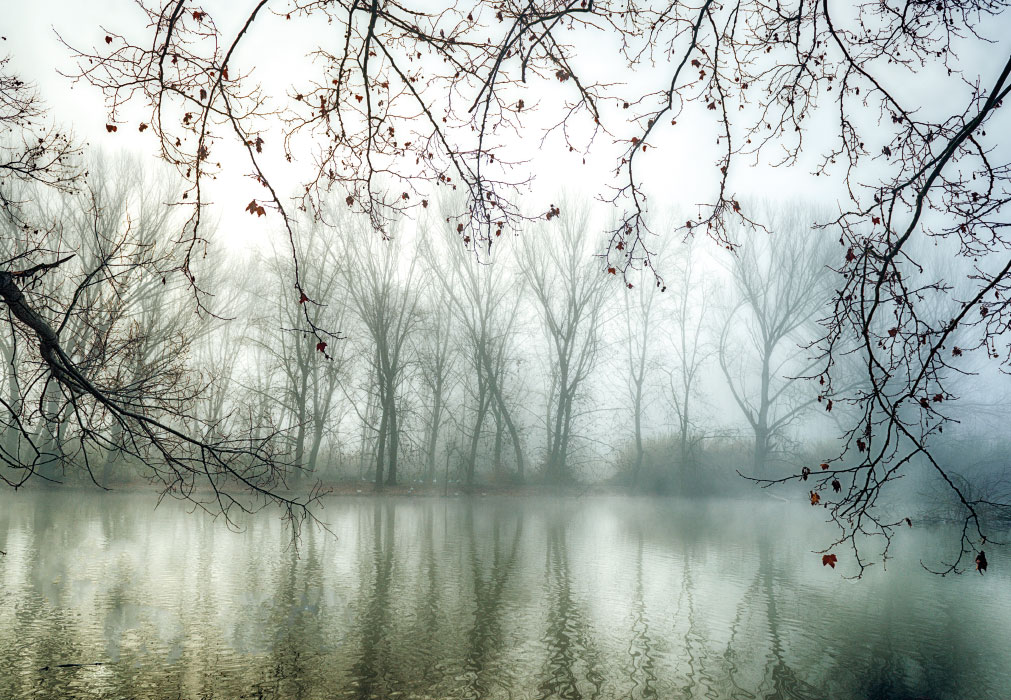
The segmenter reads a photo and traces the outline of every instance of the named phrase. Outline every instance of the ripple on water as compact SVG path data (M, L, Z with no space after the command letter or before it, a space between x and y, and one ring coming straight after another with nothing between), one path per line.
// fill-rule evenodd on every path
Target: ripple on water
M435 698L616 698L853 699L966 698L1002 698L1011 684L1011 651L1005 631L1011 621L1011 592L1005 573L940 580L919 569L919 558L938 549L939 533L912 533L886 571L872 569L861 582L849 582L819 564L811 526L784 517L782 509L615 499L568 501L332 500L324 513L340 539L309 531L296 552L279 523L267 513L253 517L239 535L168 503L152 513L149 498L104 499L42 493L3 499L0 517L0 632L0 698Z

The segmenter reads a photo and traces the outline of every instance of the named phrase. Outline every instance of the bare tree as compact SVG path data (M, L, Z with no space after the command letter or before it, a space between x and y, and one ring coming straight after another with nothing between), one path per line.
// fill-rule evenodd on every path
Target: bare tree
M418 312L421 288L418 272L418 256L416 247L409 250L406 261L401 257L403 243L397 235L390 239L359 242L343 248L345 292L352 308L365 327L372 343L371 352L380 413L380 421L376 441L376 459L375 480L376 488L397 483L401 433L400 394L405 378L410 349L408 339L419 323Z
M418 347L416 351L420 366L419 374L429 400L427 423L424 448L425 456L424 481L431 483L435 478L437 453L441 431L447 415L447 400L453 389L455 370L459 357L459 350L455 342L453 303L451 291L442 281L445 271L441 269L430 241L422 247L422 258L424 266L425 287L423 307L419 310L421 318L418 331Z
M549 481L559 482L569 479L568 458L573 429L574 411L598 358L606 285L606 277L600 274L599 264L592 254L594 239L590 231L587 211L572 213L554 209L555 224L543 228L523 246L521 268L525 279L534 296L548 345L550 380L547 404L545 475Z
M315 493L297 499L283 495L276 488L285 475L285 463L274 458L271 441L236 432L225 438L203 439L187 430L193 399L200 389L193 374L174 375L160 370L137 377L133 349L144 340L116 297L127 298L139 280L160 280L167 270L179 268L176 248L158 250L138 238L130 217L123 216L120 228L110 231L99 225L105 215L104 203L94 188L83 194L88 223L66 237L60 223L27 205L50 191L72 193L85 185L84 172L74 161L75 149L63 131L35 127L45 115L31 87L6 72L6 62L0 65L0 125L8 134L0 167L0 203L5 225L19 231L17 248L4 250L0 267L0 294L5 310L5 339L17 378L17 401L1 398L7 438L0 450L1 478L13 487L23 484L56 456L62 465L70 465L97 482L95 459L108 450L120 450L140 464L145 475L164 485L165 490L225 516L268 502L280 504L299 523ZM172 345L162 343L148 359L156 366L164 359L171 363ZM69 325L80 322L92 335L70 334ZM37 440L40 425L48 426L45 441ZM154 375L162 380L144 383Z
M712 300L716 290L700 274L697 245L694 239L687 239L681 246L668 246L666 252L674 273L670 276L670 297L668 306L662 307L670 313L671 323L664 326L667 343L673 354L674 366L667 370L671 406L677 427L681 468L693 475L697 467L695 448L702 435L699 426L699 396L703 367L715 352L715 347L706 335L711 322Z
M736 299L723 325L719 343L719 364L732 395L753 433L754 441L752 469L756 475L765 476L769 460L785 430L814 401L813 392L801 393L799 379L810 375L817 362L808 348L817 336L817 323L829 298L828 256L825 232L810 228L815 216L798 207L792 207L770 215L769 232L755 228L742 233L743 242L734 252L729 263Z
M170 235L174 213L163 204L174 196L163 172L145 177L138 161L98 159L89 168L89 210L64 213L65 241L87 232L90 241L78 246L80 260L90 267L97 267L101 260L113 267L125 268L112 289L104 285L87 286L78 297L77 313L69 317L62 330L65 348L74 357L90 351L82 350L90 343L99 345L98 361L116 366L119 395L139 401L152 396L171 395L180 407L189 401L186 411L195 434L224 434L221 423L225 416L208 414L196 419L211 387L194 356L195 347L224 323L212 313L197 315L190 306L187 289L178 279L168 280L158 262L169 259L173 246ZM193 270L208 290L218 291L217 257L195 263ZM107 484L115 463L124 453L118 448L106 451L102 483ZM116 230L128 232L131 246L113 247L97 242L116 240ZM124 437L121 426L113 425L110 436L111 444L121 445ZM115 354L117 334L128 340ZM206 303L217 305L220 300L208 298Z
M317 223L301 233L299 243L303 261L301 276L320 290L320 298L307 312L302 308L307 302L290 295L274 296L269 290L286 286L292 275L292 259L282 251L275 251L262 262L266 274L256 290L251 290L255 298L266 298L276 302L272 314L258 320L258 346L281 383L270 395L281 407L285 426L292 442L292 460L306 474L314 474L324 438L331 423L340 380L346 371L347 344L326 345L300 329L300 318L306 312L313 323L341 330L347 322L347 303L341 291L341 275L344 271L337 253L338 239L332 229Z
M158 269L166 254L165 234L170 217L155 186L135 186L144 182L135 163L107 163L93 162L81 196L51 200L52 214L61 227L59 242L69 250L76 251L73 260L37 281L34 291L50 300L71 299L61 314L58 329L63 350L81 371L102 382L116 399L128 405L150 400L172 405L181 414L189 410L202 389L200 378L188 365L190 348L202 330L200 319L178 302L186 295L178 284L166 284ZM104 424L103 416L92 413L82 416L57 382L28 383L27 395L17 400L31 399L33 408L23 415L36 426L32 440L11 444L12 454L24 454L35 465L31 473L50 481L62 481L68 471L73 475L78 457L103 464L92 476L105 485L127 435L120 423ZM101 443L89 446L82 444L82 430L94 432ZM78 265L83 277L67 273ZM30 375L26 367L14 368Z
M625 379L632 411L632 424L635 453L630 480L631 487L637 486L645 454L643 435L643 415L647 406L646 382L652 348L659 324L655 314L659 309L660 289L655 285L649 284L625 289L623 313L625 328L624 340L627 372Z
M525 475L525 459L520 429L509 400L505 383L505 365L510 358L521 297L514 278L504 263L501 246L484 264L478 264L453 241L448 241L443 252L447 264L438 278L452 304L453 311L466 342L467 353L472 372L472 397L475 403L466 462L466 482L469 489L474 485L478 452L485 420L490 410L509 435L516 461L518 477L522 480ZM497 431L498 443L501 447L502 431Z
M247 207L253 215L276 210L293 243L291 208L272 185L281 168L268 167L269 150L295 161L304 153L316 155L300 204L311 210L334 188L382 230L398 210L427 203L425 186L459 187L468 195L457 226L465 243L486 243L522 219L514 198L526 175L513 161L508 134L534 123L572 149L611 148L614 165L611 197L621 213L605 250L609 267L637 284L637 271L651 265L645 162L672 156L664 140L694 122L717 131L715 149L696 167L703 206L679 233L703 232L729 246L739 223L754 217L738 202L734 179L744 165L800 166L841 185L840 214L824 222L843 242L837 303L821 343L826 398L853 402L860 418L847 428L847 446L877 438L854 471L829 472L819 489L836 504L844 540L867 528L886 536L894 525L871 516L881 487L901 474L913 456L929 453L929 438L950 418L948 407L931 399L946 392L937 370L959 362L946 345L956 327L970 327L980 351L1005 367L1011 364L1007 207L1011 199L1011 158L999 145L1011 87L1011 59L1006 44L1007 3L947 0L895 8L878 2L838 9L830 3L634 2L551 0L523 4L449 3L421 11L395 3L334 4L317 0L259 1L220 30L209 14L182 0L142 4L148 26L111 29L97 48L79 50L79 75L103 91L110 109L109 133L126 126L135 105L149 111L138 127L154 135L163 157L187 180L191 217L182 229L178 270L184 274L201 239L202 185L220 169L215 157L226 137L244 149L248 169L267 189ZM300 82L275 96L260 88L259 70L238 64L258 46L275 44L276 22L327 27L333 44L311 46L312 71L292 70ZM933 235L949 241L961 275L974 281L973 291L958 313L941 325L920 319L916 288L951 293L942 279L919 278L912 244ZM869 389L852 393L832 380L835 359L848 351L862 355ZM826 489L835 477L852 478L854 488L832 497ZM609 60L581 61L583 43L597 53L614 46ZM976 537L982 536L970 501L961 499ZM542 99L544 85L557 81L561 99ZM304 317L303 325L323 343L327 333ZM807 128L815 122L828 139L812 139ZM403 187L378 188L379 177L392 178ZM527 117L543 101L549 118ZM922 95L939 95L931 109L922 109ZM975 266L990 255L997 263ZM295 287L306 294L296 270Z

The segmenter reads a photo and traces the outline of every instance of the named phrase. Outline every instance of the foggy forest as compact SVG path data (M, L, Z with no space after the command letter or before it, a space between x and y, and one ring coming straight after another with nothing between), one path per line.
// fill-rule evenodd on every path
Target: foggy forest
M695 2L298 0L61 2L5 7L0 55L0 698L835 698L912 699L1006 698L1011 691L1011 599L1005 543L1011 535L1011 265L1010 24L1005 2Z

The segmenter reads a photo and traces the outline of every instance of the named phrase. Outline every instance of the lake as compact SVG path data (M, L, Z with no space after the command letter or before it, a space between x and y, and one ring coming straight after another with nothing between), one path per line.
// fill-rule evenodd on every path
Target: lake
M936 561L957 546L957 534L943 528L913 527L898 534L887 570L876 564L858 581L846 580L846 551L833 571L814 552L832 535L817 509L775 500L706 502L621 498L333 498L320 513L333 534L307 527L296 550L276 513L265 511L246 519L239 533L176 502L156 503L150 495L98 495L60 490L0 496L0 697L7 698L509 698L962 699L1011 698L1011 588L1005 551L989 547L990 572L942 578L923 571L918 561Z

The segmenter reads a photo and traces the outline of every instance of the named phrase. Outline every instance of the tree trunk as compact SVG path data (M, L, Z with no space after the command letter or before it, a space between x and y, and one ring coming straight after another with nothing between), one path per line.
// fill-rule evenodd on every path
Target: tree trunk
M426 465L425 480L430 482L435 478L436 460L436 453L440 429L442 408L442 381L440 377L436 382L433 392L433 408L426 449Z
M321 416L316 416L313 421L314 427L307 464L307 469L309 473L314 475L317 470L317 463L320 449L323 437L323 421Z
M17 461L19 456L20 438L20 433L13 420L13 416L19 416L21 412L21 403L20 388L15 369L17 361L14 345L4 350L3 357L4 365L8 368L7 395L8 393L7 403L12 414L8 419L10 421L3 436L5 452L12 461Z
M472 489L476 470L476 461L481 429L488 408L489 400L485 391L483 397L479 391L479 403L478 414L475 421L474 430L471 439L471 444L469 457L467 462L466 485L468 490Z
M525 463L520 436L506 404L498 377L494 371L487 350L482 350L482 359L490 386L491 391L495 399L498 413L504 421L510 436L517 462L517 470L519 478L522 482L525 474Z
M107 486L113 478L113 468L116 463L121 457L121 451L114 447L108 450L103 465L101 486ZM110 441L113 445L118 445L122 439L122 427L117 423L115 423Z
M305 436L305 407L304 402L300 397L298 411L296 415L297 424L295 440L295 444L294 461L297 469L303 467Z
M391 387L389 392L388 403L388 410L390 418L389 423L389 464L387 472L386 485L396 485L397 481L398 452L399 444L399 436L397 420L397 411L395 393Z
M500 411L495 412L495 421L496 427L493 456L493 474L496 481L500 481L502 476L502 454L504 430L504 421Z
M631 482L632 487L636 487L638 484L644 456L641 425L642 397L642 374L635 383L636 389L634 399L634 432L636 452Z
M755 435L753 459L753 467L756 475L760 476L766 474L768 454L770 450L768 430L763 426L759 425L755 430Z
M375 484L376 489L379 490L383 488L384 464L384 460L386 449L386 442L388 427L388 416L384 406L382 412L378 436L377 436L376 459Z
M514 423L509 412L505 407L503 403L501 408L505 424L510 436L517 462L517 472L520 480L523 480L525 473L525 464L519 432Z
M768 419L770 408L770 398L769 398L771 379L770 361L773 348L766 343L762 360L761 387L760 402L758 416L755 427L755 439L754 466L756 473L764 475L766 471L771 439L768 426Z

